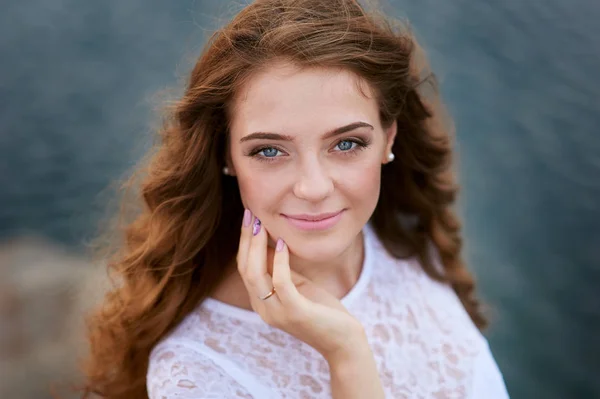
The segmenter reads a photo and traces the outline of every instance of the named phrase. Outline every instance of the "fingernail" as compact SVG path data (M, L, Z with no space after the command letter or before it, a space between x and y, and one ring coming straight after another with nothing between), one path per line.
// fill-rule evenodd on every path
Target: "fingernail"
M243 225L244 227L248 227L250 225L251 221L251 212L247 209L244 210L243 221Z
M284 245L283 239L279 238L276 245L276 251L279 252L283 249Z
M261 224L260 220L257 218L255 218L253 228L253 236L255 236L260 232Z

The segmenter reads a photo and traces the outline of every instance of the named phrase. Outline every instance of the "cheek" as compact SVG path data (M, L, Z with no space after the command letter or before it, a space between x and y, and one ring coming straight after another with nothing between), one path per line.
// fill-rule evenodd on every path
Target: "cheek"
M260 173L238 173L237 178L243 205L259 216L263 214L262 210L269 208L272 202L274 202L278 195L278 185L274 184L272 180L261 178Z
M346 168L338 181L338 186L353 203L353 207L358 208L374 208L377 202L379 195L381 166L379 162L371 162Z

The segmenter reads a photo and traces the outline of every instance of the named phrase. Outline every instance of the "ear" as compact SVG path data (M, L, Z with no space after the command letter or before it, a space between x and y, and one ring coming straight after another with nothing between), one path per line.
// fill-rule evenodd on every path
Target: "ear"
M236 176L235 168L232 161L230 148L229 147L229 138L227 138L227 141L225 147L224 162L225 160L224 165L228 170L228 171L227 175L232 176Z
M384 163L384 164L389 162L388 158L388 154L392 153L392 148L394 143L397 132L397 122L398 121L394 120L390 127L385 130L386 141L386 145L382 163Z
M235 167L234 169L233 163L229 157L227 157L225 161L225 165L228 169L228 175L231 176L236 176Z

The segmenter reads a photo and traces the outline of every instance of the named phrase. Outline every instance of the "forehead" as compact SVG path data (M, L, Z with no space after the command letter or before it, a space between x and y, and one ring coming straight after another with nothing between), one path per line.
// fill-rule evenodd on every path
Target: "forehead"
M292 135L310 132L321 133L327 130L360 120L370 123L374 126L378 121L378 106L372 91L368 84L353 73L346 70L325 68L307 68L301 69L290 64L275 64L251 77L247 83L242 87L233 102L231 126L233 135L242 135L257 131L275 131Z

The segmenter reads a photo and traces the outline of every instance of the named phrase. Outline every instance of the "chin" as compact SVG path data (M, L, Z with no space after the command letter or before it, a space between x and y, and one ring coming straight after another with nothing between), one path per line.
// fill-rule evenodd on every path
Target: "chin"
M322 245L318 246L310 245L305 245L301 243L293 247L295 248L290 247L290 250L293 255L306 261L314 263L320 263L335 259L335 258L341 254L346 247L342 247L337 245L328 245L330 246Z
M357 234L349 234L350 229L337 229L331 233L324 236L321 234L290 234L291 239L288 245L292 254L307 261L319 263L334 259L344 252L347 248L351 246L355 239Z

